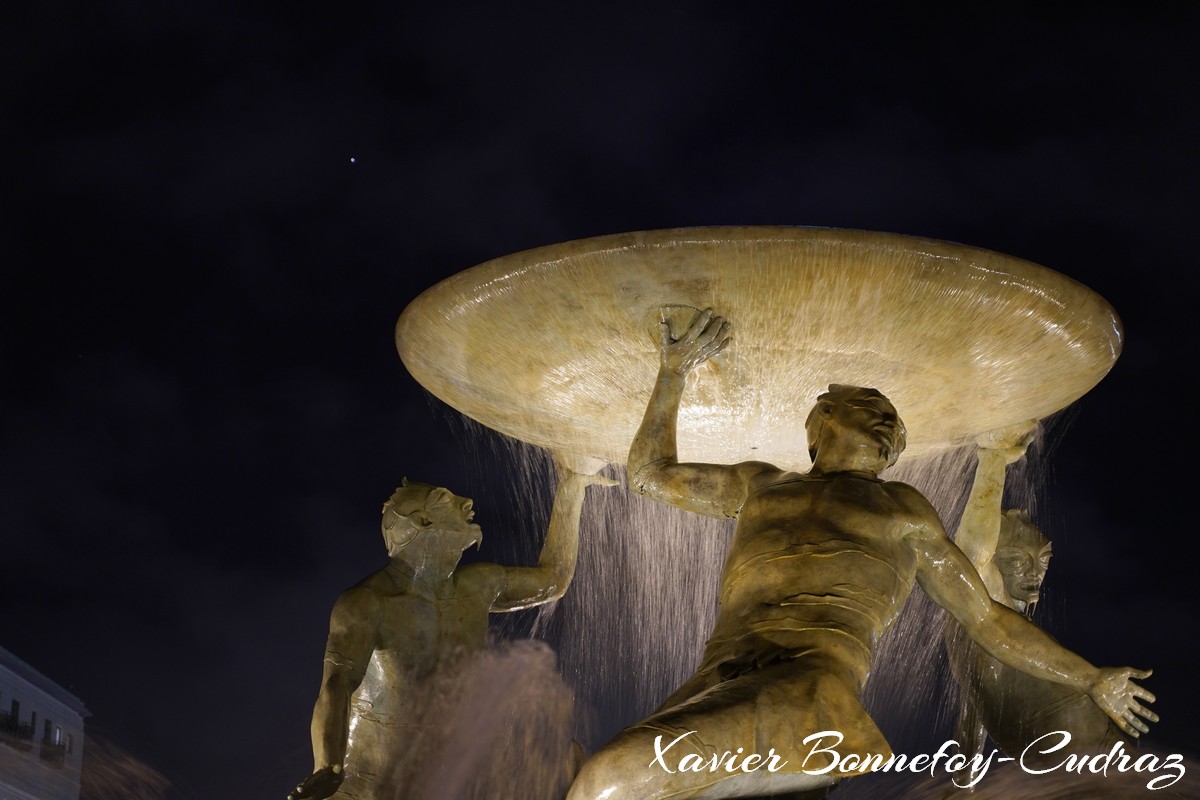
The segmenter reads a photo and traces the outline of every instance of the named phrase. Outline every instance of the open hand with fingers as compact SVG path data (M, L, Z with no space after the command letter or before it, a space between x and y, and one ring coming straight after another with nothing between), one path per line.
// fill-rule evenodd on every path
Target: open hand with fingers
M318 770L304 780L287 796L287 800L323 800L333 795L342 783L344 776L342 769L333 766L327 766Z
M661 362L663 367L679 374L686 374L700 364L717 355L728 345L731 340L729 323L722 316L715 316L711 308L702 312L693 322L687 331L678 339L672 338L669 324L665 322L660 323L661 340L660 344Z
M1095 703L1126 733L1136 738L1149 730L1146 721L1158 723L1159 717L1140 702L1138 698L1153 703L1156 698L1152 693L1134 683L1130 678L1144 679L1152 675L1152 670L1138 670L1131 668L1104 668L1088 693Z
M981 434L976 441L980 448L984 449L1002 451L1005 456L1005 464L1011 464L1020 460L1025 454L1030 445L1036 437L1038 432L1039 421L1035 419L1030 419Z

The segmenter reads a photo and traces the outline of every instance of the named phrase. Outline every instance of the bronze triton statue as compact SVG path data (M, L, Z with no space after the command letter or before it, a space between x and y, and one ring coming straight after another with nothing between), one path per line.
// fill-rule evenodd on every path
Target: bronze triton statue
M464 653L482 649L487 641L488 613L515 611L558 600L566 590L574 573L578 550L578 523L587 485L616 485L611 479L575 471L558 461L559 482L545 540L537 567L512 567L489 563L457 564L464 550L482 540L481 527L473 522L473 502L444 488L404 481L383 506L382 531L390 563L340 595L332 611L321 686L312 717L314 772L288 795L289 800L318 800L332 796L357 800L408 797L408 788L395 783L421 756L426 724L415 710L429 679ZM596 461L588 466L595 472L604 464Z
M1119 727L1081 690L1006 666L969 640L955 621L948 621L946 634L951 670L963 695L956 739L968 754L983 752L988 734L1005 753L1035 767L1050 767L1061 762L1067 753L1089 754L1106 752L1119 741L1128 741ZM1038 601L1052 553L1051 545L1024 509L1002 509L1006 466L1019 460L1025 453L1037 422L1029 422L980 436L974 482L956 534L956 542L978 571L993 600L1030 618ZM1062 730L1070 734L1070 744L1048 756L1042 752L1063 743Z
M630 488L689 511L739 520L722 576L719 614L698 670L648 718L624 730L586 762L568 794L569 800L653 800L657 798L720 798L759 795L822 797L833 783L856 772L806 773L827 765L803 759L810 748L803 740L815 732L836 731L843 737L836 750L843 754L891 754L890 747L859 701L877 640L888 630L915 583L952 614L976 642L1003 663L1088 694L1124 731L1135 736L1157 717L1140 702L1154 697L1129 680L1150 672L1096 667L1065 649L1017 613L993 601L970 561L945 533L935 510L919 492L904 483L880 481L878 474L898 459L907 435L895 408L878 390L836 385L820 396L806 423L812 467L807 474L785 472L763 461L724 465L679 463L676 450L676 419L688 372L727 347L729 325L709 310L701 314L677 341L663 324L658 377L629 455ZM693 769L700 762L720 763L718 769Z

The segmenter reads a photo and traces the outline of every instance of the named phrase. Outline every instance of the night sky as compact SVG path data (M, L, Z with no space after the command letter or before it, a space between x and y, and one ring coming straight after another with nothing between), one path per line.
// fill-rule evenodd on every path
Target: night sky
M93 712L87 726L169 777L173 799L280 797L311 768L308 728L330 605L340 591L383 563L378 508L403 474L475 495L483 529L502 540L507 521L487 513L507 484L467 468L453 415L408 376L393 347L394 320L423 288L477 263L528 248L600 234L692 225L813 225L888 231L964 242L1044 264L1092 287L1118 310L1128 339L1116 368L1057 425L1039 517L1056 550L1046 592L1052 632L1094 663L1151 666L1162 722L1146 741L1159 749L1197 753L1196 626L1194 367L1199 343L1194 228L1200 209L1200 11L1192 4L1097 4L1083 16L1044 10L1039 3L961 4L938 15L848 3L545 4L385 3L297 5L45 1L5 11L0 128L0 241L4 256L0 349L1 645L74 692Z

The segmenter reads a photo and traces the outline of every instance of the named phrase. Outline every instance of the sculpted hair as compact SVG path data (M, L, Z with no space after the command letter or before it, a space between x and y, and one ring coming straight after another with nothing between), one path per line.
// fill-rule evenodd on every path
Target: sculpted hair
M411 482L405 477L383 506L384 514L391 507L399 516L406 517L415 511L424 508L427 497L436 487L430 484Z
M397 525L401 524L400 520L405 520L414 513L424 508L429 495L436 487L430 484L410 482L405 477L383 506L382 513L384 518L382 522L384 540L390 547L389 536ZM415 535L415 531L399 543L400 547L407 543ZM388 511L394 512L395 517L389 517Z
M805 424L810 459L815 460L820 434L824 424L824 420L820 413L820 407L823 402L841 403L855 396L876 397L887 399L885 395L873 388L836 384L830 384L827 391L818 396L817 400L807 418Z
M1029 547L1038 551L1050 542L1032 520L1028 512L1023 509L1008 509L1003 512L998 541L998 547L1008 546L1013 547Z

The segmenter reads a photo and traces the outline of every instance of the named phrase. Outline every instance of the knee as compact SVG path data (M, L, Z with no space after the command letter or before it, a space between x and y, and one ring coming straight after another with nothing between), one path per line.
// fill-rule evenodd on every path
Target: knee
M658 796L653 786L647 785L645 764L640 763L634 764L629 758L625 748L610 746L602 749L585 761L569 790L566 800L650 800Z
M619 800L628 796L620 785L620 781L616 780L612 769L605 765L606 759L602 752L585 761L571 785L565 800Z

